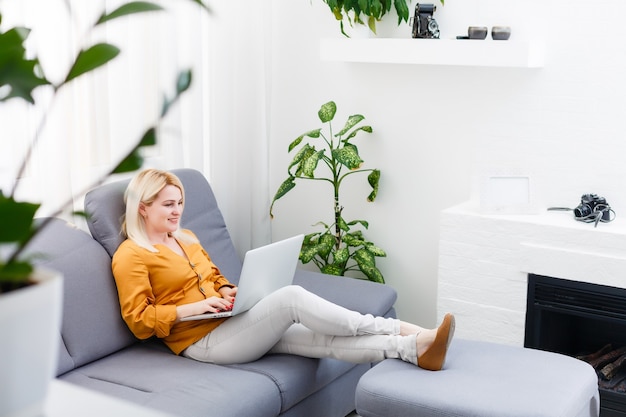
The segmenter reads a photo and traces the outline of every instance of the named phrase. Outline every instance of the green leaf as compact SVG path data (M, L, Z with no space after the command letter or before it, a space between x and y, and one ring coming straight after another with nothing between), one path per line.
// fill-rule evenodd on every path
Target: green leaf
M176 92L173 98L169 99L165 94L162 107L160 117L163 118L167 115L172 105L180 98L181 94L187 90L190 87L192 79L192 70L184 70L179 72L176 83Z
M302 147L300 151L296 154L289 166L289 170L294 166L299 164L298 168L295 175L299 177L303 174L304 163L309 157L316 153L315 148L310 146L311 145L307 144Z
M398 20L397 24L400 25L402 21L407 22L408 22L409 18L409 8L407 2L407 0L394 0L394 6L398 16Z
M140 168L143 164L143 158L140 154L138 148L136 148L132 151L114 168L113 173L120 173L131 172L136 170Z
M375 168L368 176L368 182L372 188L372 191L367 198L367 201L372 202L376 199L379 187L380 174L380 170L376 169Z
M338 265L334 264L326 264L319 270L324 274L338 276L342 276L344 272L344 268Z
M339 217L338 221L338 225L340 229L346 232L348 232L350 229L348 225L343 218L344 217Z
M372 254L377 257L386 257L387 255L385 251L372 243L368 241L365 245L365 249Z
M16 202L13 197L6 197L0 190L0 242L8 243L19 242L24 242L29 236L32 230L34 216L40 205L26 202Z
M378 269L375 265L375 259L374 255L365 249L358 249L354 254L354 258L359 268L367 277L371 281L375 282L384 283L384 279L382 275Z
M82 50L77 57L64 82L64 84L83 74L91 71L105 64L115 58L120 52L119 48L109 44L101 43L93 46L86 50Z
M364 162L359 156L357 147L351 144L346 144L343 148L334 149L332 152L333 157L343 165L352 170L358 169L362 164Z
M331 101L330 102L323 104L318 112L318 116L320 120L324 123L331 121L334 117L337 109L335 102Z
M159 11L164 9L160 6L153 3L141 1L133 1L135 2L130 2L119 7L109 14L103 13L99 19L94 26L101 24L120 17L125 16L132 14L145 12L152 11Z
M191 0L195 3L199 5L208 12L212 12L211 11L210 7L201 0Z
M29 262L23 261L13 261L6 263L0 263L0 283L7 284L9 283L15 285L15 289L19 286L18 284L26 282L33 271L33 267ZM3 285L3 289L8 286Z
M0 87L9 86L5 93L0 96L0 101L5 101L15 97L21 98L29 103L34 104L32 93L36 87L50 84L41 73L41 69L37 59L27 59L25 47L23 45L31 30L21 27L13 28L5 33L0 33Z
M310 131L303 134L297 138L289 145L288 152L291 152L294 148L300 144L304 137L319 138L320 136L321 129L316 129L311 131Z
M303 264L305 264L309 262L316 256L318 252L318 248L317 245L310 245L312 246L307 246L302 248L300 253L300 257L299 258Z
M351 226L358 224L360 224L366 229L368 228L369 224L367 221L363 220L354 220L350 222L349 221L348 225Z
M320 237L319 242L320 250L319 248L319 253L322 257L326 258L331 252L335 244L335 237L328 233L325 233Z
M310 178L314 178L314 172L317 167L319 160L323 157L325 150L323 149L306 158L303 162L302 169L302 174Z
M361 127L360 127L351 132L349 136L345 139L343 139L344 142L348 142L351 139L356 136L356 135L359 131L363 131L368 133L372 133L373 130L371 126L363 126Z
M358 115L354 115L350 116L346 122L345 126L343 128L339 133L335 134L335 137L339 137L344 135L347 132L353 127L364 119L364 116L360 115L356 114Z
M343 247L335 252L333 258L335 264L339 264L344 265L348 260L350 255L349 250L347 247Z
M348 233L350 234L346 234L343 238L344 243L348 246L353 247L357 247L362 245L366 242L360 237L360 234L354 233Z
M192 79L192 70L188 69L179 72L177 80L176 87L177 96L181 95L184 92L188 90L191 85Z
M296 184L294 180L294 177L289 177L280 185L272 201L270 208L270 217L273 218L273 212L272 214L273 207L275 202L296 186Z

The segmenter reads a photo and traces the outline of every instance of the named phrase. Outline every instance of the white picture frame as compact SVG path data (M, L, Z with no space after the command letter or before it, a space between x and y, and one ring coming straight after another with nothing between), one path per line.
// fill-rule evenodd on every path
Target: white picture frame
M482 175L480 187L480 208L482 213L489 214L537 214L537 209L533 188L532 179L531 174L517 171L494 171Z

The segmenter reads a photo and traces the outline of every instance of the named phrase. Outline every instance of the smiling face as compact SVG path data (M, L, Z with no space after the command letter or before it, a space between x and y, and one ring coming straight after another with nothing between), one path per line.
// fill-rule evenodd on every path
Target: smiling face
M157 195L154 201L150 205L140 203L139 210L145 221L146 231L151 240L155 239L162 238L178 229L183 210L183 200L181 190L177 187L173 185L166 185Z

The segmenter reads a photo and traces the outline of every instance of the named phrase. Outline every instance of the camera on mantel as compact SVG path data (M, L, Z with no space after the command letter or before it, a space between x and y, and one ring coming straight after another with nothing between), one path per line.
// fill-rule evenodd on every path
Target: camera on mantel
M415 12L413 20L412 38L425 38L438 39L440 35L439 25L433 17L433 15L436 10L436 6L433 4L422 4L418 3L415 7Z
M601 213L601 218L606 221L610 220L610 207L607 203L605 198L601 197L596 194L583 194L581 197L581 201L579 205L574 209L574 213L575 217L579 218L583 218L591 216L595 213Z

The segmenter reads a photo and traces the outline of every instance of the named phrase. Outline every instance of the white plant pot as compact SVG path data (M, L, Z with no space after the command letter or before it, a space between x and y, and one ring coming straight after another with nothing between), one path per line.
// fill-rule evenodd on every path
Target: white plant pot
M63 288L62 275L57 272L38 268L33 275L34 284L11 292L0 295L0 417L27 417L43 415L43 407L50 381L54 378L57 368L60 328L62 314Z

